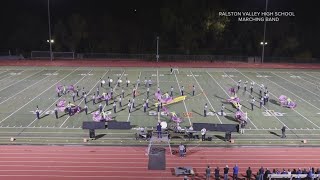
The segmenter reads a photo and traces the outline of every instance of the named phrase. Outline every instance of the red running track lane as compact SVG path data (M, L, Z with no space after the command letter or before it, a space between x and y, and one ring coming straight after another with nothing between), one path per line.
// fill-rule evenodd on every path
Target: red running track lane
M130 179L168 179L181 180L183 177L177 177L172 173L174 167L185 166L192 166L195 170L197 174L195 179L204 179L204 172L207 165L211 165L212 171L217 165L221 169L227 165L232 168L237 163L240 168L240 176L243 176L248 166L252 168L253 172L257 172L261 166L272 169L276 168L280 169L285 168L307 168L309 167L320 168L320 148L256 148L248 147L220 148L198 147L189 147L187 157L181 158L176 155L170 155L167 153L166 161L167 165L167 170L152 171L148 170L148 157L145 155L146 147L122 147L72 146L0 146L0 179L9 180L71 180L75 179L80 180L98 180L115 179L119 180ZM233 170L230 170L230 176Z

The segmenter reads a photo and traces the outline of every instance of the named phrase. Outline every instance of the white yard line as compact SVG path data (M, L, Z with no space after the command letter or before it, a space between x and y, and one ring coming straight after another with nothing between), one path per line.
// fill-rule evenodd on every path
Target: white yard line
M175 74L176 81L178 85L179 91L180 94L181 92L181 90L179 82L175 72L174 70L174 76ZM185 100L183 100L183 103L187 114L189 112L186 106ZM192 123L190 118L188 114L187 117L189 121L190 126L192 126Z
M44 70L37 72L30 75L18 81L16 81L16 82L1 89L0 90L1 91L9 87L22 81L34 75L43 71ZM21 73L24 72L23 70Z
M203 93L211 107L213 111L214 111L216 116L220 122L220 124L222 124L222 120L221 122L219 115L218 117L217 112L213 107L211 103L203 89L197 80L192 72L193 71L190 71L193 77L197 83L200 89L201 89L201 93L202 91Z
M300 79L314 85L314 87L315 85L317 89L318 85L305 79L301 77ZM292 76L293 76L295 75L288 72L286 73Z
M276 116L273 114L271 115L278 120L282 125L287 127L288 128L290 127L288 126L284 123ZM266 108L263 104L262 106L263 108L268 111L270 109ZM236 83L236 81L232 78L229 76L228 76L232 81ZM253 80L247 77L245 77L251 81L253 81ZM246 93L249 93L247 94L251 95L247 90ZM269 94L274 95L272 93ZM224 74L226 74L225 71ZM258 84L257 82L256 84Z
M304 72L302 73L306 75L314 78L320 80L320 78L314 76Z
M1 81L8 78L13 77L13 75L10 76L10 75L9 71L8 73L1 77L0 78L2 78L4 79L0 79L0 81ZM27 70L24 70L18 73L22 73ZM6 70L5 72L7 72ZM3 78L4 76L5 78ZM9 77L6 77L7 76Z
M45 113L50 109L50 107L57 103L62 97L63 96L60 97L55 101L45 110L40 114L40 116L44 114ZM27 127L30 127L37 119L36 117ZM81 81L84 77L87 77L85 76L84 76L73 85L75 85ZM69 74L75 73L74 72L78 69L76 69L74 70ZM92 70L89 72L88 72L89 74Z
M36 84L37 84L42 81L48 78L49 77L51 76L48 76L40 80L29 86L28 86L14 95L1 102L0 103L1 104L2 104L12 98L24 91L28 89ZM57 72L56 70L55 72Z
M88 94L90 94L90 93L97 85L100 81L101 80L98 80L93 87L89 90ZM68 116L65 120L60 126L59 128L63 128L62 127L67 121L71 116ZM88 77L86 76L85 76L79 80L76 84L83 80L85 77ZM81 98L83 99L79 102L78 106L79 105L84 101L84 98ZM102 76L103 78L108 71L109 73L109 70ZM90 72L86 73L89 74L93 71L91 69Z
M10 117L21 109L27 105L35 99L42 95L44 93L58 83L70 75L71 73L65 76L65 77L61 79L57 82L52 85L41 93L36 96L32 99L23 105L23 106L16 110L8 116L2 120L0 122L1 123ZM47 76L46 78L50 77L51 76ZM57 72L56 70L55 72Z
M128 116L127 122L129 122L130 120L131 113L130 112ZM136 83L136 93L138 89L138 82ZM141 79L141 70L139 75L139 80ZM132 109L133 103L132 103L130 108ZM140 83L140 84L142 84ZM139 81L140 82L140 81Z
M207 73L216 83L225 93L229 98L230 96L229 95L224 89L216 80L217 79L213 78L213 76L207 71L206 70ZM251 121L249 117L247 117L247 118L256 129L258 129L256 125ZM244 113L241 109L239 110Z
M319 108L313 105L300 97L296 95L292 92L281 86L276 83L265 77L264 78L276 85L289 92L302 100L306 102L317 109L320 110ZM318 128L320 128L319 126L318 126L313 122L307 118L297 111L298 110L293 109L293 111L294 111L302 117L314 125ZM248 79L251 79L249 78L241 72L236 69L234 69ZM272 95L277 99L279 98L274 95L275 94L269 93ZM256 74L260 75L257 73L256 73Z
M317 94L299 85L289 80L288 80L285 78L274 73L271 73L279 77L280 78L284 79L284 80L289 82L307 91L319 97L320 97L320 95Z

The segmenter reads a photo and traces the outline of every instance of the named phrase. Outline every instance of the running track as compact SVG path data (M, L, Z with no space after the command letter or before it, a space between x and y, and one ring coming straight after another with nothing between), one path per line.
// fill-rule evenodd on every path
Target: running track
M167 169L162 171L148 170L148 158L145 154L146 147L124 147L70 146L0 146L0 179L11 180L45 180L69 180L73 179L82 180L99 180L114 179L118 180L129 179L177 179L181 180L184 177L177 177L173 175L173 168L180 166L192 166L197 174L195 179L204 179L204 171L207 165L211 165L212 171L217 165L222 169L227 163L231 168L236 164L239 164L241 177L249 165L255 174L262 164L266 168L302 168L313 167L317 168L320 167L320 148L260 148L246 147L240 148L236 147L228 148L214 148L204 147L189 148L187 157L181 158L175 155L170 156L167 152ZM229 174L231 176L231 169Z

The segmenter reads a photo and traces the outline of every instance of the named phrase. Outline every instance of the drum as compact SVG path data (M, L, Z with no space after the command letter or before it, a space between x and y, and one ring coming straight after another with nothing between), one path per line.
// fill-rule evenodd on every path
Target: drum
M167 126L167 122L163 121L159 124L161 124L162 129L166 129L168 125Z

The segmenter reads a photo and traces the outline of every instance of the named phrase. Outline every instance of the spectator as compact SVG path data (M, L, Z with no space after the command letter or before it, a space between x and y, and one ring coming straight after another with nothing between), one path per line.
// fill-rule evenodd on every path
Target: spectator
M300 176L302 173L301 169L299 168L298 167L297 176L298 174L297 180L301 180Z
M288 169L287 174L290 175L291 175L291 171L292 170Z
M295 168L294 168L292 172L290 173L293 174L297 174L297 172Z
M286 126L283 126L281 130L282 132L281 138L286 138L285 132L286 130Z
M233 180L237 180L238 178L238 173L239 169L237 165L237 163L233 168Z
M185 148L183 144L181 143L179 146L179 153L180 157L183 157L185 152Z
M261 168L259 170L259 180L263 180L264 173L264 169L261 165Z
M160 121L157 126L157 128L158 138L162 138L162 127L160 123Z
M286 170L283 168L283 172L282 170L281 174L287 174Z
M313 178L313 175L312 170L310 167L307 175L307 179L310 180L314 179Z
M273 169L272 174L277 174L276 169Z
M268 179L268 175L272 173L270 171L267 167L264 175L264 179Z
M206 169L206 180L209 180L210 179L211 171L209 164Z
M304 168L304 171L303 169L302 174L307 174L306 168Z
M184 176L183 180L189 180L187 176Z
M206 129L204 128L201 129L202 141L205 141L206 131Z
M218 166L215 170L215 180L220 180L220 176L219 172L220 170Z
M250 167L249 166L246 172L246 174L247 180L251 180L252 175L252 171Z
M318 167L316 172L314 173L319 174L320 174L320 169Z
M227 164L226 167L224 169L224 180L228 180L228 173L229 169Z

